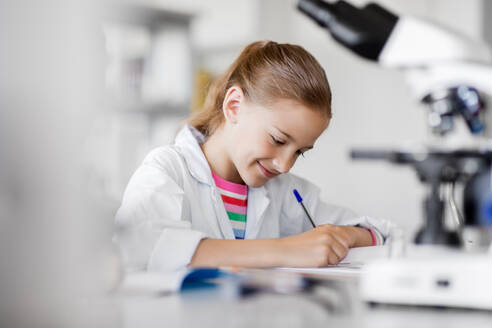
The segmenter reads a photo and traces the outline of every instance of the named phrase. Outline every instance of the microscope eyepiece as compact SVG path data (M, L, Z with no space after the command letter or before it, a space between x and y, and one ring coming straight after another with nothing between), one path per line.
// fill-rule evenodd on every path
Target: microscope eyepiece
M319 0L302 0L298 2L297 8L302 12L312 19L322 27L327 28L330 26L330 23L333 19L333 13L334 7L332 4Z
M358 8L345 1L340 0L333 3L329 3L321 0L299 0L297 7L298 9L316 22L320 26L329 30L333 38L362 57L373 60L377 60L392 31L398 20L398 17L377 4L371 3L362 8Z

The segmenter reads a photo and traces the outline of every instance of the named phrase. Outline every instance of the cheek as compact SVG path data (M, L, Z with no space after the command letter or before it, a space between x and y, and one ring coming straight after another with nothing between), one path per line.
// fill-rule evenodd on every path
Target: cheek
M274 154L275 146L273 145L269 142L264 140L266 138L262 138L251 142L249 145L249 161L251 162L259 160L267 160L272 158Z
M231 150L235 155L235 162L238 167L243 167L255 165L256 161L270 158L275 150L275 145L272 144L269 139L270 138L269 134L265 132L265 128L256 121L252 121L251 124L243 124L240 129L236 130L235 139Z
M258 143L258 155L262 157L263 158L271 158L273 155L275 148L276 147L269 142L264 140Z
M259 139L247 139L245 138L233 148L236 155L235 157L235 161L238 167L250 167L256 165L256 160L263 160L268 158L271 151L269 143L263 140Z

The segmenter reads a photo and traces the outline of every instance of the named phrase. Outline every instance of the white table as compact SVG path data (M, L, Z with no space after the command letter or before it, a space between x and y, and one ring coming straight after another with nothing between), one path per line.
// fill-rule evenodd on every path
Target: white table
M231 327L341 327L345 328L356 327L389 327L393 328L404 327L433 327L459 328L468 327L479 328L492 327L492 312L466 310L386 306L372 307L360 301L357 289L357 280L349 279L338 283L347 291L350 298L349 306L345 307L345 313L338 313L329 310L320 303L305 296L264 294L244 298L234 299L220 281L218 288L207 288L160 296L132 295L115 295L114 300L120 312L122 326L131 328L136 327L198 327L202 328Z

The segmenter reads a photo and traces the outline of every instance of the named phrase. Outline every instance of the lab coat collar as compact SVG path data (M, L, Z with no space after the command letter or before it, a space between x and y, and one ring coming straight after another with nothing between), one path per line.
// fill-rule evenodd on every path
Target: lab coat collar
M202 183L212 185L212 179L211 170L200 146L205 140L205 136L202 134L195 128L189 125L187 125L181 129L175 139L175 144L180 150L185 159L188 169L193 177Z
M205 141L205 137L194 127L187 125L181 129L175 139L175 145L180 148L181 152L184 157L189 170L192 176L200 182L211 186L215 186L209 165L200 146ZM268 191L268 183L260 187L248 187L248 209L247 215L248 221L247 225L246 238L251 239L256 237L260 231L261 225L264 219L264 215L267 208L270 203L270 199ZM220 219L223 215L218 215L222 233L227 237L233 236L232 227L227 218L227 224Z

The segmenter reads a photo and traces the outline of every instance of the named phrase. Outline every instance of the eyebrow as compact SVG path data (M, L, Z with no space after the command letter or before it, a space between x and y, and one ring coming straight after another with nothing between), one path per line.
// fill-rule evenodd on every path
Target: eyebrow
M293 138L288 134L277 127L275 125L274 128L278 130L278 131L289 139L294 141L294 138ZM303 148L310 149L313 149L313 145L305 147L301 147Z

